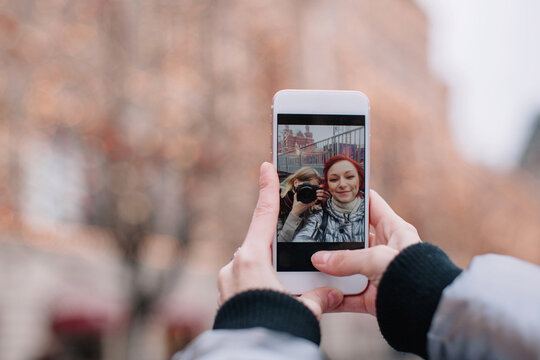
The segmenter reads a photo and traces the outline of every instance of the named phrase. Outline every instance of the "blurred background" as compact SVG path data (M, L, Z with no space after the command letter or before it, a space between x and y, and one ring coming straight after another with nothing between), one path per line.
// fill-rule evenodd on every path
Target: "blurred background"
M348 89L361 90L372 100L372 186L407 220L415 225L424 240L439 245L463 268L477 254L488 252L508 254L540 265L540 136L539 45L533 40L540 30L533 16L538 8L534 1L493 1L440 3L430 0L331 1L317 0L168 0L136 1L0 0L0 359L166 359L211 325L217 306L216 274L243 240L256 199L259 164L270 159L270 106L274 92L284 88ZM323 317L323 349L331 359L407 359L416 357L394 352L384 341L373 318L358 314L334 314Z

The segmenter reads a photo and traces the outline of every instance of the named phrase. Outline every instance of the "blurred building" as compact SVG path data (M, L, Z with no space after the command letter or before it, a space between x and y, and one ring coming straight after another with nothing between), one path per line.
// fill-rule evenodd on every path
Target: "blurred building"
M282 137L280 141L278 141L278 153L287 152L295 150L300 148L304 148L308 151L312 149L308 146L313 143L313 134L310 132L309 125L305 125L305 132L297 131L295 135L288 125L285 125L285 128L282 134Z
M124 2L115 0L46 2L34 0L5 2L0 5L0 217L1 244L0 349L2 359L28 359L69 349L70 344L101 348L100 352L85 355L110 359L124 355L121 345L134 338L142 340L127 350L131 358L166 358L170 351L209 326L215 310L215 275L244 237L256 198L259 163L270 158L270 105L273 93L284 88L352 89L366 92L372 107L372 184L405 219L416 225L423 239L441 246L463 267L478 253L497 251L540 263L540 243L538 183L522 173L497 174L467 163L454 151L446 123L446 89L431 73L427 61L427 19L413 1L291 1L205 0ZM401 357L386 346L373 319L360 315L335 315L323 320L323 347L333 359ZM89 336L69 339L82 321Z

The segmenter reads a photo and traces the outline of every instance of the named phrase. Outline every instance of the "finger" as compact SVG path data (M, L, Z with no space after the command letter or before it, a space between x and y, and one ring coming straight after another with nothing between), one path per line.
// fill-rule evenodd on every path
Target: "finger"
M272 164L266 162L261 165L260 172L259 187L260 187L258 200L246 238L242 246L245 251L250 253L254 251L261 254L270 252L270 248L276 229L278 213L279 213L279 181L277 173Z
M376 317L375 301L377 294L377 288L370 284L366 290L362 294L358 295L353 295L345 296L340 304L335 308L330 310L329 312L345 312L368 313Z
M329 197L325 194L325 192L321 190L318 190L317 193L317 199L323 201L321 200L325 200Z
M369 241L368 245L370 245L367 247L373 247L377 245L380 245L376 243L376 237L374 233L369 233Z
M218 284L219 296L218 303L220 306L230 297L231 297L234 292L235 286L234 287L233 266L233 259L230 262L220 269L218 276Z
M373 227L377 228L384 220L402 220L399 217L382 197L374 190L370 190L369 208L370 212L370 223Z
M317 269L325 273L336 276L345 276L357 274L365 275L370 281L374 281L377 285L389 264L395 257L398 253L398 251L387 246L383 246L379 245L371 248L356 250L326 251L322 251L315 253L312 257L312 263Z
M310 291L302 295L299 299L316 315L319 320L322 314L322 313L329 312L338 307L342 302L344 297L342 292L336 289L328 287L322 287Z
M415 228L398 216L377 192L370 190L370 223L375 229L376 236L372 245L388 245L397 250L401 250L408 246L421 241Z

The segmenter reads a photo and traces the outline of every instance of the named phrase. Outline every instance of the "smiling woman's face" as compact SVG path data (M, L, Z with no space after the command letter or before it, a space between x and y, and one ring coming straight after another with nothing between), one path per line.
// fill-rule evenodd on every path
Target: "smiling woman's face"
M358 172L351 162L344 160L336 163L329 168L327 176L328 190L335 199L341 202L346 203L353 201L356 198L359 191L360 181Z

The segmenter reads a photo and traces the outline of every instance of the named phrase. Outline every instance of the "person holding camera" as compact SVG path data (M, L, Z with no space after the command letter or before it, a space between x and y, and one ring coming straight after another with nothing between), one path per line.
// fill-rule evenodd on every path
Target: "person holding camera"
M319 174L314 168L308 167L303 167L285 179L283 189L281 190L280 211L278 221L278 242L290 242L305 222L305 221L313 212L313 210L317 203L325 203L330 196L328 192L319 187L322 181Z
M364 185L364 172L361 164L344 155L336 155L327 160L323 171L324 175L323 188L327 190L331 195L322 210L314 213L306 220L306 224L293 238L292 242L354 242L364 238L364 197L363 193Z

